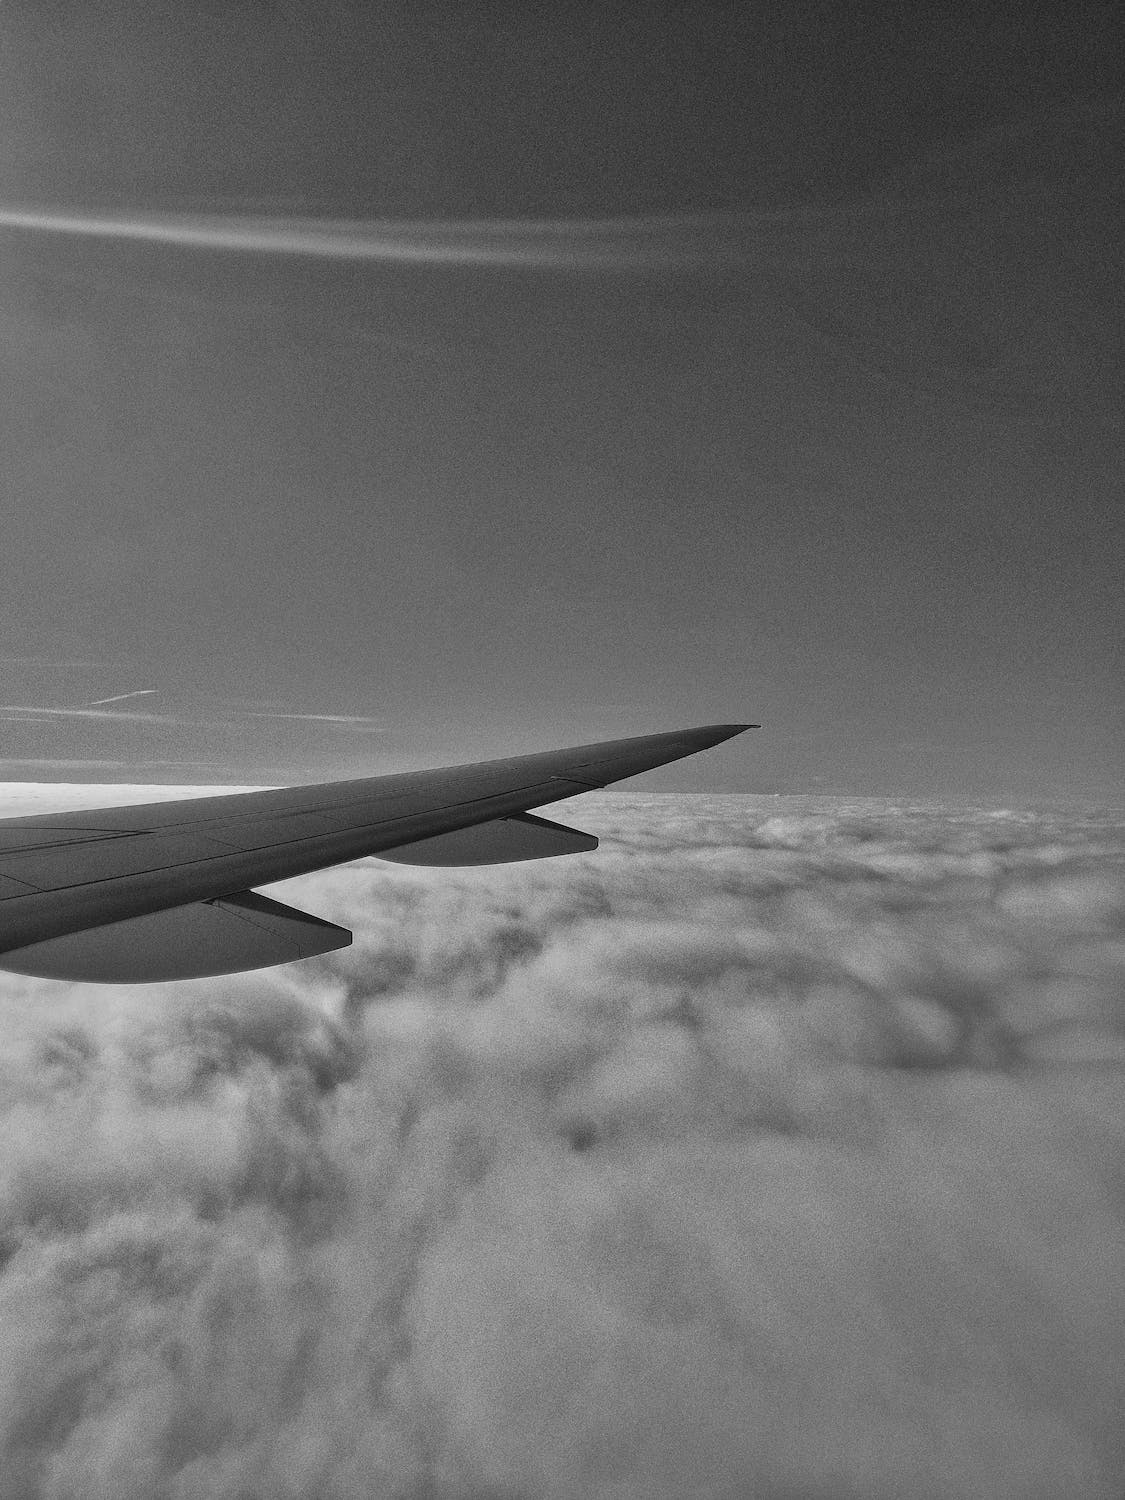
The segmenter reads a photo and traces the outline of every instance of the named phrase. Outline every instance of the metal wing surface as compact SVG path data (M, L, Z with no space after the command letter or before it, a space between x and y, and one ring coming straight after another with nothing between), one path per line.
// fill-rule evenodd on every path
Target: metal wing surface
M136 982L214 974L282 963L347 945L349 931L260 895L251 888L373 854L404 863L457 865L537 858L595 848L596 838L528 814L528 810L600 787L718 744L752 725L716 725L466 765L275 790L0 820L0 968L47 977L110 982Z

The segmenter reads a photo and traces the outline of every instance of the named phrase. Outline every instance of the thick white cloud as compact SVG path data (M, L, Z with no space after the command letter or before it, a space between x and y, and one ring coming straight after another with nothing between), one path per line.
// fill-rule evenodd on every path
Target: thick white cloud
M371 861L272 889L356 931L354 948L280 971L167 986L104 988L0 978L0 1497L4 1498L541 1496L920 1497L1119 1497L1124 1477L1125 1253L1125 901L1122 826L1113 816L1000 813L804 799L596 795L559 812L604 837L596 855L477 871L416 870Z

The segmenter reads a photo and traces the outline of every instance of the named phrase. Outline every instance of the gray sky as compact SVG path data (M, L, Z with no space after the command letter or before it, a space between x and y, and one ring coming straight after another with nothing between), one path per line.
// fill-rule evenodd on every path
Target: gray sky
M761 719L765 728L645 784L899 794L1106 795L1120 784L1120 574L1125 411L1121 211L1125 21L1119 5L585 4L15 3L0 13L0 407L4 525L0 577L0 778L248 781L358 774L718 720Z

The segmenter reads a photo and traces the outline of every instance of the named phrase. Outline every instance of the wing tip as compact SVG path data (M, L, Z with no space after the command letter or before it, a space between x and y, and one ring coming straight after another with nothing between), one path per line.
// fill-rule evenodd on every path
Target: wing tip
M690 738L701 749L719 744L748 730L760 728L760 723L733 723L731 724L717 724L702 726L696 729L685 731L685 735Z

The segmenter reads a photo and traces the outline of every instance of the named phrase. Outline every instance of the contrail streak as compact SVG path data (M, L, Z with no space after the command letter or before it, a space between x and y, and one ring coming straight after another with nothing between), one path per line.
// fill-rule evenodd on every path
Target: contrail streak
M100 700L94 700L86 707L96 707L116 703L141 696L154 695L159 690L135 690L125 693L104 698Z
M23 207L0 207L0 227L42 233L149 242L187 248L410 264L481 267L506 266L560 270L602 269L637 270L723 263L745 258L749 248L746 231L756 221L771 222L774 215L671 215L610 219L406 222L168 214L152 212L94 212Z

